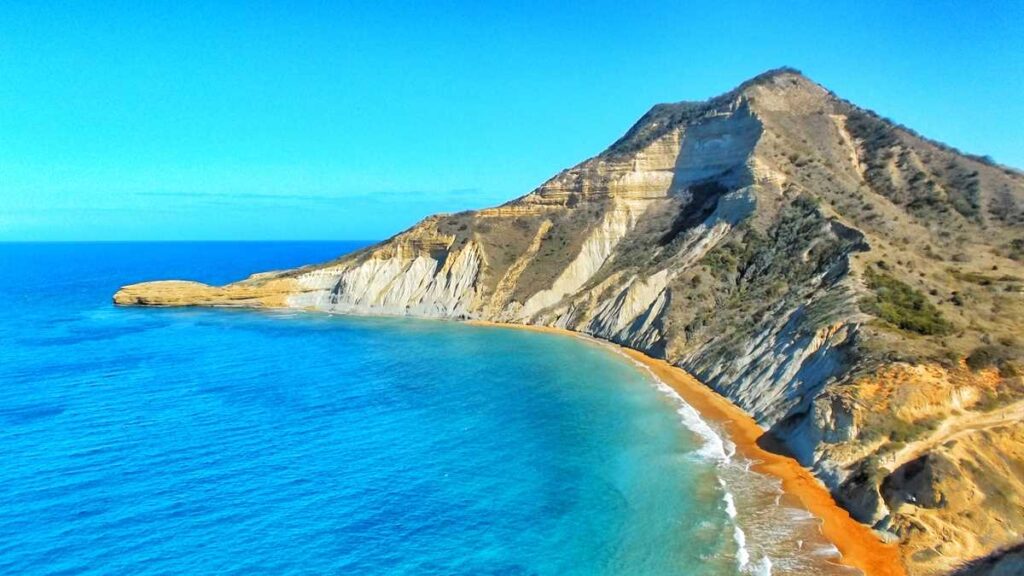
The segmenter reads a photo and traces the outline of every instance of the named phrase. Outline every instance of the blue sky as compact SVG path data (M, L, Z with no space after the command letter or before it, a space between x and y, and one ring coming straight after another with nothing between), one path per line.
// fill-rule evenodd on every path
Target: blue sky
M1024 2L935 1L919 2L580 2L324 2L234 3L150 2L50 4L2 0L0 12L0 240L380 239L405 228L429 213L483 207L524 194L556 172L603 150L655 102L707 99L773 66L792 65L846 98L968 152L990 155L1002 163L1024 168Z

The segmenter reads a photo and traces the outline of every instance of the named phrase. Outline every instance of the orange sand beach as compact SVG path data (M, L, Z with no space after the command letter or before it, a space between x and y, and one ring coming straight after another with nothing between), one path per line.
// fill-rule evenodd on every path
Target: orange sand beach
M837 547L841 554L840 563L860 570L868 576L902 576L906 575L897 545L883 542L871 529L852 518L849 513L837 504L823 484L793 458L767 451L756 443L765 433L749 415L680 368L637 351L564 329L480 321L469 321L471 325L505 327L583 337L614 348L650 370L654 376L673 388L684 401L706 418L719 424L736 446L736 452L758 463L753 467L756 471L779 478L785 495L819 519L822 535Z

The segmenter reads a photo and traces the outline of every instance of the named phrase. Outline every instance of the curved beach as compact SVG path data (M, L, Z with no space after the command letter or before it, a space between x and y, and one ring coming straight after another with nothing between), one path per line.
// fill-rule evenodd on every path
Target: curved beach
M749 415L683 370L663 360L653 358L635 350L565 329L479 321L469 321L472 325L501 327L551 333L590 340L624 355L648 370L653 377L672 388L684 402L692 407L704 418L718 425L736 447L736 453L754 462L752 469L780 480L784 496L793 505L805 510L819 520L821 534L837 547L841 555L839 563L860 570L869 576L902 576L906 574L896 545L883 542L871 529L852 518L848 512L837 504L827 489L805 468L794 458L765 450L757 442L765 433Z

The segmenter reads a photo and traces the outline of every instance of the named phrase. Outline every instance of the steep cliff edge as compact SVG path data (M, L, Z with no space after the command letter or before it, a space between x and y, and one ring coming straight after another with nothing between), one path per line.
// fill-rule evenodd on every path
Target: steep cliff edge
M355 314L383 314L500 321L567 328L623 344L682 367L751 413L763 428L817 474L856 518L899 537L909 570L920 574L943 573L970 559L1019 542L1024 534L1024 441L1021 331L1024 315L1024 174L930 141L839 98L791 69L761 75L710 101L656 105L607 151L559 174L525 196L495 208L432 217L382 243L325 264L259 275L220 288L179 281L124 286L113 298L120 305L290 307Z

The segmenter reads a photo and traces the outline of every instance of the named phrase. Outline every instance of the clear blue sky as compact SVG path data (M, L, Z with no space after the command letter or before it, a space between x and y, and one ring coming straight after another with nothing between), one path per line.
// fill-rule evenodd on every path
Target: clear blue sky
M0 1L0 240L251 239L376 239L386 237L430 213L487 206L526 193L551 175L604 149L654 103L709 98L768 68L792 65L846 98L968 152L990 155L1002 163L1024 168L1024 1L820 2L622 2L459 2L274 3L112 2L45 3Z

